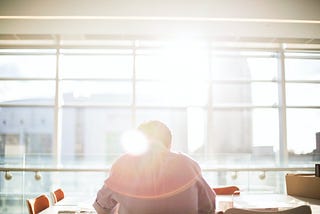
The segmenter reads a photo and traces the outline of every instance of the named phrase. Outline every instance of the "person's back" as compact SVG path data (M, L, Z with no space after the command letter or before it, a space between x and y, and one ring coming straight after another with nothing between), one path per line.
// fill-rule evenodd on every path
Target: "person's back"
M201 175L201 170L197 163L190 158L184 155L171 152L169 147L158 144L152 144L148 152L144 154L136 156L128 154L122 156L114 163L109 177L105 182L104 186L98 193L94 206L98 213L112 213L118 204L118 214L142 214L147 213L158 214L171 214L188 213L192 214L201 213L214 213L215 209L215 195ZM155 125L159 126L158 121L152 121ZM148 131L145 132L150 141L150 136L148 136Z

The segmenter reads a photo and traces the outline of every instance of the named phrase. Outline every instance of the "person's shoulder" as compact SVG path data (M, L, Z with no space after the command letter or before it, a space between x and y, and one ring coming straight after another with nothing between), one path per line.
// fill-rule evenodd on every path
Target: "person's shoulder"
M185 163L196 167L197 168L199 168L199 165L197 161L192 158L192 157L185 153L179 152L171 152L172 156L173 156L177 159L180 160L180 161Z
M179 158L194 162L196 162L191 156L185 153L181 152L171 152L171 154L172 154Z
M132 163L134 161L135 157L131 155L127 154L123 154L120 156L113 162L112 167L113 168L118 168L123 166L127 167L127 166L128 163Z

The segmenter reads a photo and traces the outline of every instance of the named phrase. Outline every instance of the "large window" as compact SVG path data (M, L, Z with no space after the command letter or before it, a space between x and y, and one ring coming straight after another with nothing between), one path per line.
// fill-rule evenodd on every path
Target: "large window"
M63 155L84 157L96 154L105 155L109 161L123 152L120 144L121 134L144 120L160 119L167 123L173 132L174 148L209 162L218 153L244 153L252 155L264 153L269 156L270 163L275 164L279 154L286 152L295 156L291 161L311 159L307 156L316 150L315 137L319 115L320 65L319 54L315 52L307 53L278 50L261 51L252 49L224 49L215 50L209 43L199 42L185 44L160 41L114 41L110 41L107 47L84 45L45 49L2 49L0 59L1 151L1 156L5 157L20 150L19 154L46 153ZM287 137L285 143L278 136L285 133ZM279 127L285 122L287 129L283 130ZM285 103L285 114L279 113ZM283 59L285 66L279 66ZM36 145L46 145L41 148ZM282 87L287 91L281 92ZM281 79L285 79L284 86Z
M311 166L319 159L320 148L316 148L316 132L320 132L320 102L318 98L320 91L320 52L292 51L268 48L232 47L217 47L208 42L190 42L185 44L162 41L115 41L104 41L77 41L57 47L51 46L40 48L14 46L16 49L0 49L0 165L6 166L39 167L65 167L102 168L109 167L115 159L124 152L121 143L122 134L146 120L157 119L166 123L173 132L173 149L186 153L198 161L205 171L204 174L211 185L223 185L230 183L240 185L250 185L251 190L283 191L283 177L274 172L266 179L257 172L234 172L210 171L210 169L223 168ZM60 182L75 192L93 174L80 176L76 183L71 179L57 180L59 175L46 173L43 177L47 180L38 187L39 191L49 190L51 186ZM25 193L31 193L31 186L36 182L31 175L24 176L22 173L16 176L25 182L0 180L0 186L3 192L20 192L23 184ZM87 186L88 192L95 192L105 174L100 173L98 181L94 180Z
M287 118L288 147L288 151L292 154L289 161L293 164L300 161L315 160L320 160L314 155L309 154L319 154L320 148L316 148L316 138L315 133L320 131L319 123L320 117L320 103L319 99L320 87L320 61L319 54L314 52L288 52L286 55L285 65L286 71L286 78ZM295 154L307 154L302 157Z
M0 152L1 163L11 162L15 157L22 157L26 154L39 153L52 153L53 144L54 126L55 75L56 69L56 50L48 49L2 49L0 52L0 128L1 141Z

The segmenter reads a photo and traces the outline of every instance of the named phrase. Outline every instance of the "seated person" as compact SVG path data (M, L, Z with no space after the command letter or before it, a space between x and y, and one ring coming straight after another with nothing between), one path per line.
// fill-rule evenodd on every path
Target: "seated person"
M172 134L166 125L158 121L150 121L139 125L138 130L144 134L148 141L149 145L148 151L139 155L125 154L118 159L112 166L109 177L105 180L104 184L97 194L97 197L93 205L98 214L107 214L111 213L128 214L184 214L215 213L215 193L210 187L201 175L201 170L198 164L189 157L183 154L170 151Z

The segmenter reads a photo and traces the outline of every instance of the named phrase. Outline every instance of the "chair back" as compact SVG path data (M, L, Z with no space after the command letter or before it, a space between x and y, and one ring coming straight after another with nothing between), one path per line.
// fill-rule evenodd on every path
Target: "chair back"
M63 199L64 197L64 191L60 188L52 192L51 193L51 194L53 201L54 204Z
M225 211L224 214L311 214L312 212L310 206L306 205L303 205L296 207L285 210L277 211L271 211L253 210L253 209L251 210L235 208L231 208Z
M37 214L39 213L50 206L49 202L49 198L45 195L44 194L32 199L28 199L26 200L28 208L29 214Z
M215 191L216 195L239 195L240 193L240 191L238 187L236 186L227 186L223 187L216 187L212 189Z

